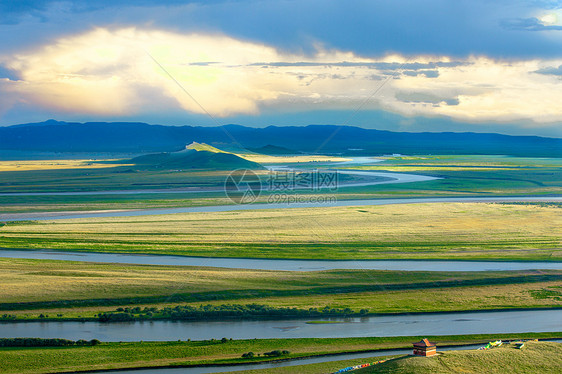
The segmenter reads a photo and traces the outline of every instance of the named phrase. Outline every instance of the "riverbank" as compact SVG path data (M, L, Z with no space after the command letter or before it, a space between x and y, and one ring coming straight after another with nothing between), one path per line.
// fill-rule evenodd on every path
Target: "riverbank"
M441 348L466 344L479 344L498 339L506 340L527 339L562 339L562 333L523 333L521 334L495 334L431 336L383 337L332 339L304 339L222 340L158 342L102 343L93 346L0 348L0 372L7 374L31 374L60 372L78 372L125 368L156 368L243 364L270 361L275 361L262 354L276 350L289 350L282 360L357 352L377 352L400 348L411 348L411 343L427 337ZM242 353L255 352L254 358L242 358Z
M333 319L346 319L395 316L415 316L436 315L453 313L464 314L498 312L536 311L553 310L561 310L562 306L552 306L539 308L535 307L523 308L519 307L511 308L496 308L472 310L429 311L419 312L399 312L377 313L350 311L342 309L328 309L324 312L320 310L287 310L287 308L272 308L265 305L247 305L227 304L228 312L223 314L211 311L207 313L200 311L196 311L191 314L182 315L179 311L177 315L153 315L150 310L141 310L137 313L128 313L131 308L120 308L114 311L101 313L94 317L68 317L58 314L56 316L39 314L43 317L36 317L27 315L6 313L0 316L0 324L5 324L27 322L92 322L115 323L152 321L175 322L211 322L244 321L266 321L270 320L283 321L300 320L304 317L313 318L323 318L306 322L306 324L339 324L348 322ZM270 314L254 314L232 313L228 311L237 310L241 310L250 306L262 307L270 311ZM201 310L207 307L214 309L212 305L201 306Z
M480 271L391 271L369 270L333 270L301 272L223 269L219 268L95 263L70 261L0 258L0 277L4 280L0 291L0 320L98 320L101 313L122 313L123 320L236 318L331 317L430 312L449 312L483 310L539 309L560 307L562 270Z

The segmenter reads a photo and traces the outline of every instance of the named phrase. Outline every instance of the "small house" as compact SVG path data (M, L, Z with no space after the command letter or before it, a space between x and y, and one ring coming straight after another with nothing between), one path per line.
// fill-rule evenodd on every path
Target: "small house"
M423 338L420 342L413 343L413 354L415 355L429 357L429 356L433 356L437 354L436 349L436 345L430 342L429 342L427 338Z

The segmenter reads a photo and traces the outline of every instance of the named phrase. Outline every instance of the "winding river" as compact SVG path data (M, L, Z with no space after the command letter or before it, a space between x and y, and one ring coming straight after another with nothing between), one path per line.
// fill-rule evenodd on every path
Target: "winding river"
M452 197L418 198L378 199L326 201L310 203L266 203L235 205L172 208L132 210L81 212L55 212L0 214L0 221L45 220L108 217L123 217L185 213L214 212L221 212L251 210L302 208L333 207L366 206L403 204L464 202L469 203L479 202L490 203L513 202L562 202L562 196L511 196L501 197Z
M446 335L489 333L512 333L560 331L562 327L562 309L548 309L544 310L447 313L374 316L361 318L332 318L325 321L330 323L308 323L312 319L282 320L241 320L196 322L174 321L151 321L106 323L96 322L13 322L0 324L0 337L25 337L79 339L98 339L102 341L160 341L221 339L223 337L237 339L308 338L342 338L346 337Z
M335 201L336 199L314 202L280 202L234 205L170 208L130 210L93 211L81 212L51 212L0 214L0 221L43 220L105 217L123 217L182 213L215 212L293 208L336 207L382 205L419 203L462 202L511 202L515 201L530 202L562 202L562 196L548 196L522 197L508 196L506 197L458 197L424 198L376 199ZM442 178L415 174L358 170L332 169L340 174L373 177L372 181L353 182L338 185L338 188L368 186L383 184L390 184L424 182ZM225 192L221 189L211 190L187 188L179 188L177 189L153 189L131 190L96 191L61 192L0 193L0 196L61 196L84 195L111 195L134 194L179 193L194 193ZM369 164L384 161L369 157L356 157L348 161L338 162L330 164L336 166ZM286 169L291 165L269 165L269 170ZM327 172L331 169L322 169Z
M336 172L341 175L353 175L365 177L373 177L373 181L344 183L339 183L338 188L378 185L379 184L393 184L417 182L436 180L441 178L415 174L388 172L378 172L365 170L327 169L320 169L326 172ZM171 193L175 194L194 193L213 193L220 192L224 193L224 189L210 189L188 187L184 188L156 189L121 190L58 192L42 192L0 193L0 196L71 196L96 195L123 195ZM356 165L374 163L384 161L365 157L358 157L349 161L337 162L330 165ZM287 170L291 168L291 164L287 165L272 165L266 167L270 170Z
M542 269L562 269L562 262L488 261L455 261L433 260L298 260L264 259L224 258L211 258L163 255L120 254L87 252L72 252L49 250L19 250L0 248L0 257L11 258L39 259L73 261L152 265L195 266L225 268L282 271L317 271L339 269L378 270L413 271L496 271Z

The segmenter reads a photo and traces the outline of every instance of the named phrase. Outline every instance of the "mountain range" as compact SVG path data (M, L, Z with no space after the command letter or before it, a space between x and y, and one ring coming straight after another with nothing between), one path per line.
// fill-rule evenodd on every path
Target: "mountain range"
M279 150L286 149L295 152L326 154L364 155L401 154L494 154L543 157L562 157L562 139L533 136L514 136L491 133L424 132L420 133L385 131L348 126L326 125L293 126L256 128L234 125L212 127L192 126L166 126L132 122L96 122L78 123L49 120L44 122L0 127L0 150L67 152L129 152L133 153L172 152L184 149L186 144L194 142L206 143L224 150L253 150L262 148Z

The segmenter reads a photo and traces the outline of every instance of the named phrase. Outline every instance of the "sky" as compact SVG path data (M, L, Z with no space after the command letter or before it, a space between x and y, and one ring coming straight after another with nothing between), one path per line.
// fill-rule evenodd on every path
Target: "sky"
M326 124L349 125L397 131L470 131L562 137L562 1L404 0L387 1L367 0L296 0L165 1L139 0L61 1L0 0L0 126L54 119L69 121L137 121L170 125L211 125L235 123L252 126Z

